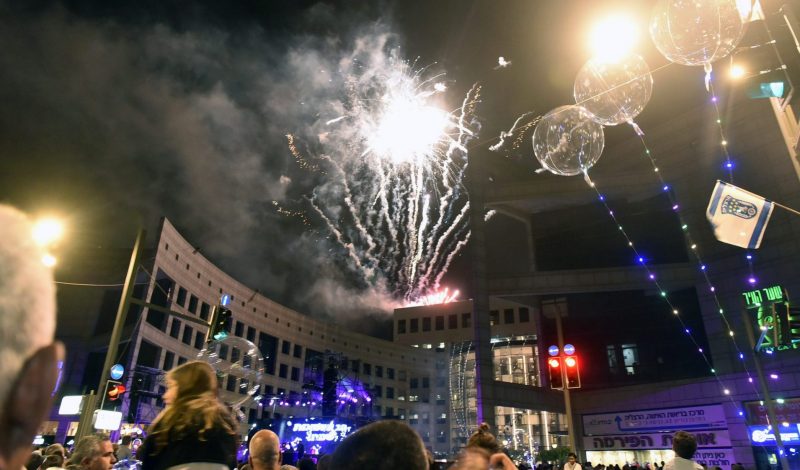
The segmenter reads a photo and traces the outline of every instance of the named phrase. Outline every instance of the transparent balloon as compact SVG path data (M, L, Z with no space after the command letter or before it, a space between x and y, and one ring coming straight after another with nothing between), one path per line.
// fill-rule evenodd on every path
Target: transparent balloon
M630 54L614 61L591 59L579 71L574 84L574 96L577 103L591 113L596 121L601 124L611 126L631 121L645 108L652 95L653 80L647 63L638 55Z
M593 115L581 106L574 105L559 107L546 114L536 126L533 136L533 144L535 156L545 169L557 175L570 176L584 173L596 163L602 153L604 145L604 134L602 125L592 119Z
M670 61L685 65L710 67L711 63L727 56L736 48L744 33L744 26L736 0L659 0L654 9L650 24L650 34L658 50Z
M222 339L213 341L207 344L205 348L198 353L197 359L209 363L215 371L220 386L220 397L225 403L234 408L242 406L252 399L258 401L258 396L264 371L264 359L257 346L248 340L233 336L229 336Z

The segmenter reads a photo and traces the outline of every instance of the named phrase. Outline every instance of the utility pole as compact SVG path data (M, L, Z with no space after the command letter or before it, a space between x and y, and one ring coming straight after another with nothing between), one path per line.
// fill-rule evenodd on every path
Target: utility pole
M777 419L774 408L774 404L768 389L765 379L762 366L756 345L754 332L750 316L747 308L742 308L743 321L748 339L749 344L753 353L753 358L758 380L766 407L769 420L774 435L777 448L782 469L787 470L791 468L786 457L782 440L780 435L781 425Z
M96 390L98 394L104 390L110 369L115 361L121 336L133 294L133 290L143 242L146 234L145 230L140 227L137 236L131 256L127 273L107 351L104 363ZM88 409L86 414L82 413L76 439L91 433L91 422L97 404L96 395L89 394L95 399L85 399L84 409Z
M568 439L569 447L574 453L577 450L575 446L576 442L573 421L570 392L565 364L562 362L560 371L562 375L563 392L568 430ZM557 331L559 352L563 353L565 344L564 339L560 306L556 303L556 315L555 313Z

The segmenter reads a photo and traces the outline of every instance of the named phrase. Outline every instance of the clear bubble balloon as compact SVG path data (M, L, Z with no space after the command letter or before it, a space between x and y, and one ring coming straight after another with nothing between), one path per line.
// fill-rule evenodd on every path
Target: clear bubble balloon
M614 61L591 59L579 71L574 84L574 95L576 102L592 114L595 120L601 124L611 126L630 121L644 109L652 96L653 79L647 64L639 55L630 54Z
M684 65L709 67L711 63L729 55L737 46L744 33L744 27L736 0L659 0L654 9L650 24L650 34L658 50L670 61Z
M599 158L603 150L604 144L604 134L602 125L592 119L593 115L581 106L572 105L558 107L546 114L536 126L533 136L533 144L535 156L545 169L557 175L571 176L583 173L593 166Z
M257 346L248 340L233 336L229 336L222 339L213 341L207 344L205 348L198 353L197 359L209 363L215 371L220 387L220 398L227 404L235 408L243 405L252 398L258 400L257 394L259 392L264 371L264 359Z

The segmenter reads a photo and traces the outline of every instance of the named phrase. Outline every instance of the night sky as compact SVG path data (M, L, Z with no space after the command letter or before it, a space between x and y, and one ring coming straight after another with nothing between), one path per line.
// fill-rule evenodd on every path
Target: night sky
M295 161L288 149L285 134L299 135L302 150L314 151L313 125L336 116L326 113L327 83L340 79L341 64L360 47L378 54L394 48L402 59L447 75L446 102L455 110L472 84L482 83L481 100L475 114L482 130L472 145L485 148L522 113L543 114L557 106L571 103L574 76L589 56L585 34L599 14L622 5L640 18L641 52L653 70L665 65L645 34L651 2L578 0L526 0L341 2L280 1L197 2L169 1L125 2L77 1L55 2L3 2L0 13L0 199L34 213L54 212L68 217L70 238L62 244L57 279L75 282L120 282L124 274L126 250L132 245L138 219L148 226L151 244L159 217L166 216L210 259L239 280L275 300L305 313L351 319L388 310L385 300L348 272L320 226L305 226L299 218L280 214L275 207L299 207L315 182ZM652 102L640 118L645 125L685 104L668 93L669 87L701 86L700 71L672 66L657 74ZM529 146L496 155L531 175L536 166ZM469 288L464 251L447 283L466 292ZM97 256L117 260L120 274L115 276L95 267ZM612 141L630 130L610 129L606 137ZM499 55L512 62L508 67L497 68Z

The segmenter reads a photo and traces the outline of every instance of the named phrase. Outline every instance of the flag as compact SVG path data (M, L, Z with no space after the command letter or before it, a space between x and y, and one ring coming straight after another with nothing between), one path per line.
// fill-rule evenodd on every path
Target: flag
M771 201L730 184L718 180L713 192L708 206L706 215L714 230L714 234L719 241L745 248L754 249L759 247L774 206Z

